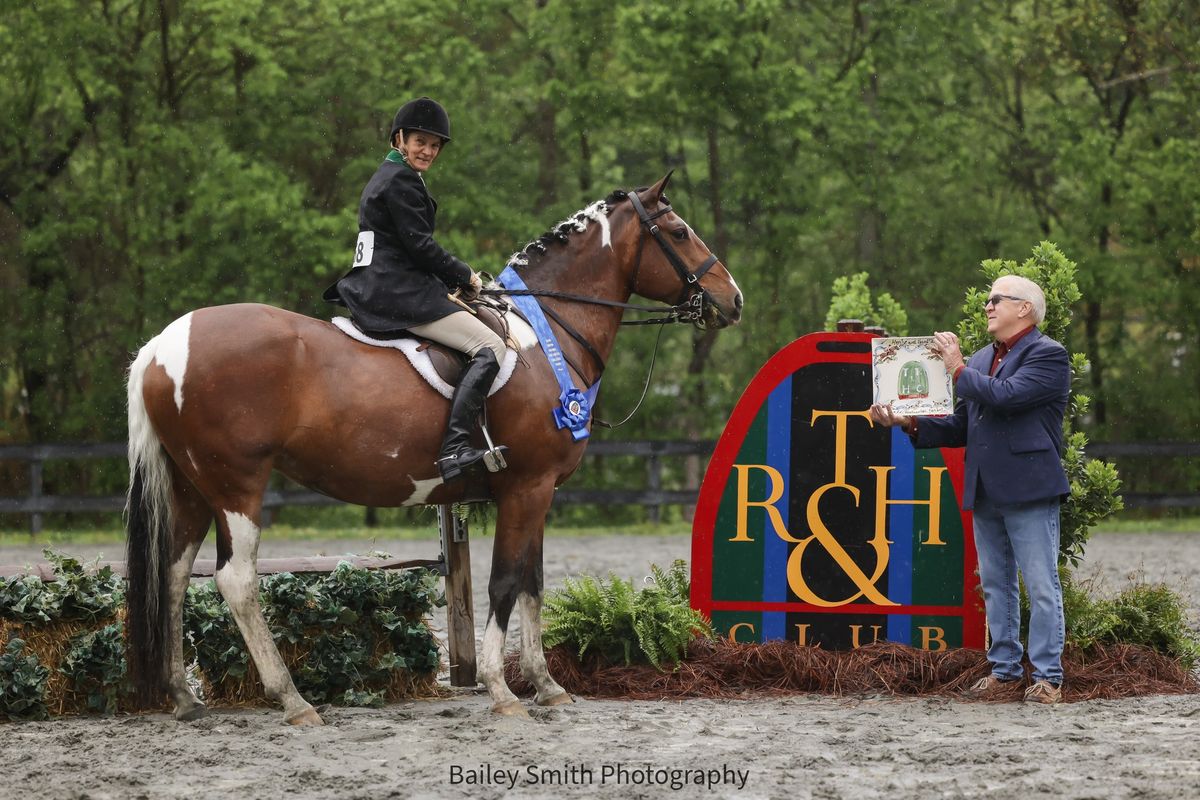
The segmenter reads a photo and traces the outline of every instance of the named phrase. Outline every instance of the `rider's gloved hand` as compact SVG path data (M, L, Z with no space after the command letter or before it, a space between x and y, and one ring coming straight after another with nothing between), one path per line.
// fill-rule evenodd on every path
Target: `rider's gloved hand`
M480 276L477 272L473 272L469 284L462 286L462 296L464 300L472 301L478 298L482 289L482 280Z

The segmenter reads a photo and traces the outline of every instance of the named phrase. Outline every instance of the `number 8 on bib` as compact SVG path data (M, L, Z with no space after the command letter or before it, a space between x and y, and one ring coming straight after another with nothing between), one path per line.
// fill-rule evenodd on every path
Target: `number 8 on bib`
M354 253L354 259L351 268L355 268L370 265L373 257L374 241L375 236L373 231L362 231L359 234Z

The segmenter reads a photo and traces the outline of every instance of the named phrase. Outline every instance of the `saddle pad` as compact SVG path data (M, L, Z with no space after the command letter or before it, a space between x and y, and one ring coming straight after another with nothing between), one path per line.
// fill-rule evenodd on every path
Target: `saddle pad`
M408 337L385 340L371 338L358 329L348 317L335 317L331 321L334 326L355 340L369 345L400 350L423 378L437 391L447 399L452 397L453 387L438 375L428 354L416 339ZM512 375L517 361L517 351L510 346L507 350L496 378L489 392L489 397L502 388ZM514 325L511 334L520 347L525 347L526 334L517 328L529 328L518 317L511 321L520 325Z

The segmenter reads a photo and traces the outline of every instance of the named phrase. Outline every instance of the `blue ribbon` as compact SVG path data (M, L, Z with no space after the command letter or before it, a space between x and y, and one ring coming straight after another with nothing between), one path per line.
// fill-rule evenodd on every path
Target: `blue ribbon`
M568 372L566 362L556 338L536 298L529 295L513 295L508 298L532 326L560 386L560 405L551 412L557 429L567 428L576 442L590 436L587 426L600 384L599 380L585 391L576 388ZM512 266L508 264L497 279L497 284L506 289L524 291L529 289Z

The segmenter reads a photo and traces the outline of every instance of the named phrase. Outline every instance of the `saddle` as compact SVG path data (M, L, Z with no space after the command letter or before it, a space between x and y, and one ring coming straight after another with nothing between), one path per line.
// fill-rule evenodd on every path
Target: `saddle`
M456 385L468 360L466 354L424 338L413 336L418 343L417 351L428 355L435 371L444 381L452 386ZM509 339L508 325L505 316L507 308L499 309L487 302L475 301L468 304L480 321L507 343Z
M374 346L396 349L404 353L418 373L436 390L446 398L450 398L467 362L466 354L427 339L407 334L392 338L380 338L364 332L349 317L334 317L331 322L334 326L355 340ZM525 343L520 330L512 331L508 316L509 306L490 300L476 300L469 304L479 319L506 342L508 349L489 394L493 394L501 388L511 376L518 360L518 351Z

